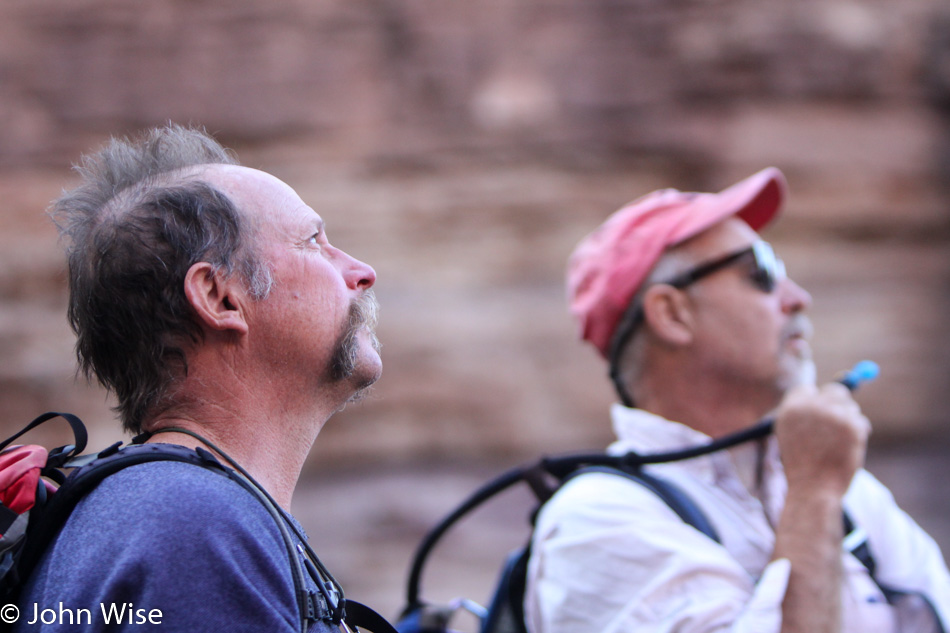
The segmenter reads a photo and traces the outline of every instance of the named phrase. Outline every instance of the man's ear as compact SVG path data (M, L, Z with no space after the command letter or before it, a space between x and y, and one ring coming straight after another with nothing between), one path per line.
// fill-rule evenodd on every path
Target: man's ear
M691 303L686 293L672 286L664 284L657 284L650 287L644 294L642 306L645 324L656 337L668 344L679 346L688 344L692 341L694 321Z
M244 297L243 288L235 276L225 280L223 275L215 272L211 264L207 262L198 262L190 267L185 277L184 288L186 296L201 323L209 329L222 331L231 330L241 334L247 334L248 328L244 314L242 301Z

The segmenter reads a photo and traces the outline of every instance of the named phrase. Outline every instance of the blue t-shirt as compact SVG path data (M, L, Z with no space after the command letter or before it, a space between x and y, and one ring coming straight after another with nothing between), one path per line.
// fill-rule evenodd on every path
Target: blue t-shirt
M33 630L43 624L43 631L137 631L155 624L163 633L220 633L300 631L300 621L289 557L275 520L255 497L237 483L220 474L192 464L166 461L132 465L106 478L78 504L61 532L47 549L27 583L19 601L20 615L15 631ZM318 621L310 632L339 630L329 623Z

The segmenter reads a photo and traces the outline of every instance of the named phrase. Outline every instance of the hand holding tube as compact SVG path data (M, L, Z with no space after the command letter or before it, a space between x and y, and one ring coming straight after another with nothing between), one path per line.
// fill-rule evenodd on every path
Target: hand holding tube
M824 490L839 497L844 495L856 471L863 466L867 440L872 427L847 388L843 384L831 383L821 387L801 386L792 389L783 400L777 412L775 426L790 492L794 489Z
M799 386L789 392L777 410L775 431L778 437L790 489L802 486L812 489L825 488L843 496L855 472L863 466L867 439L871 429L869 422L850 393L863 383L876 378L879 372L878 366L870 361L862 361L837 378L836 382L821 387Z
M778 441L788 487L781 516L777 526L773 558L789 559L791 569L782 608L782 632L840 631L842 606L840 590L844 573L841 539L843 498L856 472L863 464L870 425L849 391L878 374L874 363L860 363L835 382L819 387L804 385L790 390L778 408L774 428Z

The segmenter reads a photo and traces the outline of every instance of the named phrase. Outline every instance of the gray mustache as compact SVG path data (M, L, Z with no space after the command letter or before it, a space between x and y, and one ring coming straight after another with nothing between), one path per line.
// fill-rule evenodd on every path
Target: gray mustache
M813 333L813 327L810 320L806 315L798 314L792 317L785 326L782 331L783 340L799 334L806 339L810 339Z
M349 317L348 331L354 334L360 329L364 328L371 334L370 338L373 346L379 352L380 344L375 332L378 322L379 304L372 289L363 292L351 305Z
M329 367L329 377L333 380L342 380L349 377L354 370L358 361L359 352L358 333L363 329L367 330L369 343L378 354L381 346L375 331L378 321L378 315L379 305L372 290L367 290L351 303L348 317L347 326L338 343Z

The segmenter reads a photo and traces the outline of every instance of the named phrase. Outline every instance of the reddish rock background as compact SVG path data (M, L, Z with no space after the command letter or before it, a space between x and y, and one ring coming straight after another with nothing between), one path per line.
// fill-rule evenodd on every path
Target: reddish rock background
M814 295L815 349L822 379L864 357L880 362L883 376L859 395L875 426L869 462L946 548L950 546L950 513L939 482L947 477L950 321L950 12L938 0L879 1L499 0L464 3L429 0L329 0L274 3L245 0L7 0L0 9L0 424L9 431L43 409L74 410L95 426L94 445L120 438L102 391L74 379L71 333L65 323L62 257L43 209L71 180L69 165L110 136L170 120L201 123L239 153L243 162L281 176L327 219L332 241L377 268L385 371L371 399L334 417L316 445L297 510L356 596L393 612L409 548L430 523L482 477L541 453L600 447L610 439L605 410L611 399L600 360L577 342L563 302L563 264L574 243L621 203L660 186L714 191L769 164L784 169L793 193L784 218L766 234L785 255L791 274ZM480 588L496 564L481 548L524 521L519 502L458 548L454 577Z

